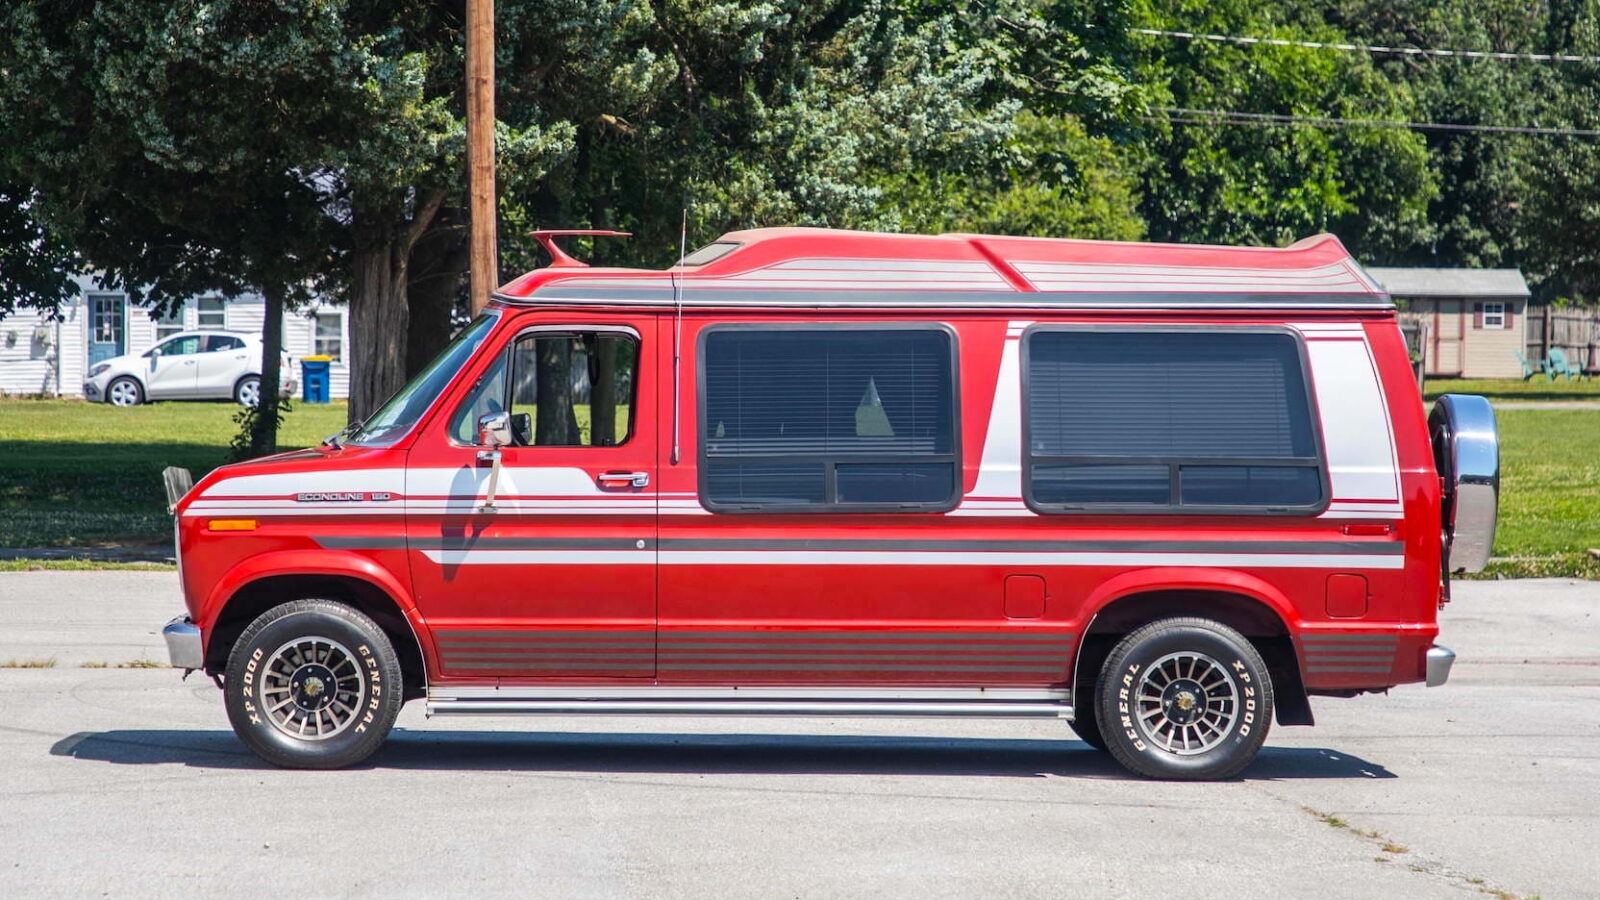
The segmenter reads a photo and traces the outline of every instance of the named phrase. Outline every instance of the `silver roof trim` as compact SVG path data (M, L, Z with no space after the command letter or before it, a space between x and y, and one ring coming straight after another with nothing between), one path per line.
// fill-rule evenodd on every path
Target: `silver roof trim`
M1208 292L1036 292L852 290L748 290L688 287L681 302L685 308L874 310L891 309L1000 310L1250 309L1387 311L1395 308L1388 295L1314 294L1259 292L1222 293ZM516 297L497 292L492 297L512 306L581 305L673 308L675 294L671 287L622 288L562 288L559 282L538 289L529 297Z

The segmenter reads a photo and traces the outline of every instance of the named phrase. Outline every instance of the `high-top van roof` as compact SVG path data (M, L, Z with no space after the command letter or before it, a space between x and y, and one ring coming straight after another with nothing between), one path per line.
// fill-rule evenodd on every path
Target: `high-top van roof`
M1391 300L1332 234L1316 235L1284 248L1240 247L993 236L969 234L908 235L811 228L770 228L731 232L685 257L683 265L663 270L592 268L569 262L532 271L505 285L495 296L509 304L720 307L852 309L952 308L956 309L1163 308L1389 309Z

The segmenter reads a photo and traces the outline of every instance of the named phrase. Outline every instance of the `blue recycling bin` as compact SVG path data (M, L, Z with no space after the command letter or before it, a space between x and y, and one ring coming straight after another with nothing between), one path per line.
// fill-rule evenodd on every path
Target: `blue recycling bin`
M330 380L331 358L326 356L310 356L301 358L302 400L307 403L325 404L330 402Z

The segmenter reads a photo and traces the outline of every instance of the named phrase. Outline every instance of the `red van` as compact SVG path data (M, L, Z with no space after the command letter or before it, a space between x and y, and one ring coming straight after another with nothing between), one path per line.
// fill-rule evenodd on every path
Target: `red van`
M218 469L190 487L182 470L168 470L187 613L165 627L172 665L216 676L235 732L276 765L323 768L355 764L379 747L405 700L424 699L430 714L1050 717L1145 777L1229 778L1251 763L1271 723L1311 725L1310 695L1347 696L1447 678L1454 654L1434 642L1451 571L1483 567L1492 541L1499 485L1494 415L1481 397L1447 396L1426 414L1390 300L1331 235L1269 249L951 235L919 236L765 228L729 234L664 271L587 268L566 256L505 286L429 367L365 421L319 447Z

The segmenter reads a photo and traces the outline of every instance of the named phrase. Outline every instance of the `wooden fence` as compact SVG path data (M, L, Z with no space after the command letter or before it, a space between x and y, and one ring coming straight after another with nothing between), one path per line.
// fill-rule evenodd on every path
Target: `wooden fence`
M1551 348L1561 348L1570 359L1581 364L1587 373L1600 373L1600 308L1559 308L1548 306L1531 306L1525 319L1526 356L1534 361L1544 359Z

